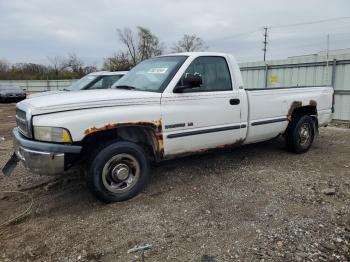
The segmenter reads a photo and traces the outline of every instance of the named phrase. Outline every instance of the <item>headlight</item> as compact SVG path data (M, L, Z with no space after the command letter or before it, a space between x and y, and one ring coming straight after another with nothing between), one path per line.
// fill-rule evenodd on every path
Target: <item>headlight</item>
M69 131L63 128L57 127L48 127L38 126L34 126L34 137L36 140L52 142L61 142L65 143L68 142L72 142L71 137Z

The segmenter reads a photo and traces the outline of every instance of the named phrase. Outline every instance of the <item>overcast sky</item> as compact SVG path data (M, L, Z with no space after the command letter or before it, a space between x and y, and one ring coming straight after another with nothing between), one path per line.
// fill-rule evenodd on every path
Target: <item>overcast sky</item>
M87 63L102 64L102 59L124 47L119 43L115 28L143 26L148 28L164 42L169 47L185 33L194 33L203 38L209 46L209 51L216 51L232 53L241 61L257 61L262 60L262 55L263 26L271 26L269 33L268 59L284 58L289 56L313 53L326 49L326 35L330 33L330 49L350 47L350 19L301 26L274 28L275 26L350 16L350 0L247 0L243 1L225 0L151 0L145 1L125 0L0 0L0 58L5 59L12 63L19 62L49 63L47 57L75 53Z

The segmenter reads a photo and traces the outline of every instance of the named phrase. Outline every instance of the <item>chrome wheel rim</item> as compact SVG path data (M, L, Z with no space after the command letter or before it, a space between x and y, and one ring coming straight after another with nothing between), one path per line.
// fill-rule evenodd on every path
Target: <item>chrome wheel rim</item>
M106 188L108 190L114 193L123 193L128 191L136 184L140 177L140 167L139 163L136 158L129 154L123 153L124 154L119 154L112 157L104 166L102 172L102 180L103 184Z
M299 141L300 145L305 146L307 146L309 144L311 137L311 125L308 123L303 123L301 127L300 126L299 135Z

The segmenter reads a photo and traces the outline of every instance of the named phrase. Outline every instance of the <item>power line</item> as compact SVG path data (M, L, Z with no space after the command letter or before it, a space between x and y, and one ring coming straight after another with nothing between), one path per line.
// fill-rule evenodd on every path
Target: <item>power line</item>
M273 47L273 49L280 48L284 50L287 48L294 48L307 47L314 46L321 47L321 44L324 48L325 47L324 43L324 37L328 34L326 33L319 33L317 34L307 38L306 37L300 38L303 40L307 40L305 41L291 41L287 40L290 38L283 39L280 41L282 39L277 39L269 44L270 48L270 51ZM340 44L341 43L349 40L350 38L350 33L348 32L346 33L333 33L331 34L332 38L332 45Z
M286 24L271 26L266 26L262 29L264 30L263 33L264 40L263 41L263 49L262 49L264 53L263 56L264 61L266 61L266 56L268 48L268 43L269 45L268 39L269 35L268 34L268 30L279 28L296 27L300 26L316 24L330 22L339 21L343 20L350 19L350 16L343 16L345 17L340 17L327 19L311 21L307 22L290 24ZM233 35L221 38L214 39L208 40L208 42L212 42L229 40L240 37L250 35L254 33L261 32L261 29L261 28L256 30L238 33ZM329 41L328 39L327 42Z
M264 61L266 61L267 43L268 45L267 39L268 35L267 34L268 29L274 28L281 28L294 27L306 25L316 24L328 22L337 21L348 19L350 19L350 16L345 16L347 17L342 17L327 19L312 21L300 23L289 24L273 26L267 27L266 25L264 28L264 40L263 42L264 46L263 50L264 54ZM327 41L327 51L329 47L329 41L328 39ZM328 38L329 39L329 35Z
M229 36L221 38L211 39L212 40L207 40L207 42L213 42L217 41L228 40L239 37L243 36L247 36L261 31L261 29L258 29L258 30L243 32L239 33Z
M315 24L328 22L337 21L341 20L350 19L350 16L344 16L346 17L342 17L327 19L312 21L300 23L290 24L279 25L271 26L266 26L268 29L277 28L293 27L305 25ZM206 41L209 42L214 42L218 41L227 40L233 39L238 37L247 36L261 31L261 28L255 30L238 33L233 35L220 38L212 39ZM265 28L266 27L262 28L265 29Z
M345 16L347 17L341 17L328 19L312 21L300 23L290 24L279 25L273 26L268 27L270 28L279 28L290 27L306 25L322 23L336 21L348 19L350 19L350 16Z

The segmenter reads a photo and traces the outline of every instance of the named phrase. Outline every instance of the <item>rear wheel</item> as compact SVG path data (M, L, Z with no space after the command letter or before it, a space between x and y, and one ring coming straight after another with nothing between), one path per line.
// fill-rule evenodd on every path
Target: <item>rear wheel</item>
M97 153L92 162L88 171L87 177L89 186L98 198L105 202L114 202L127 200L137 195L143 189L149 178L149 165L147 157L143 149L136 144L129 142L116 142L105 147Z
M306 115L302 115L297 117L292 121L287 129L286 134L286 144L289 151L293 152L298 154L307 152L311 146L313 142L315 134L315 123L311 116Z

